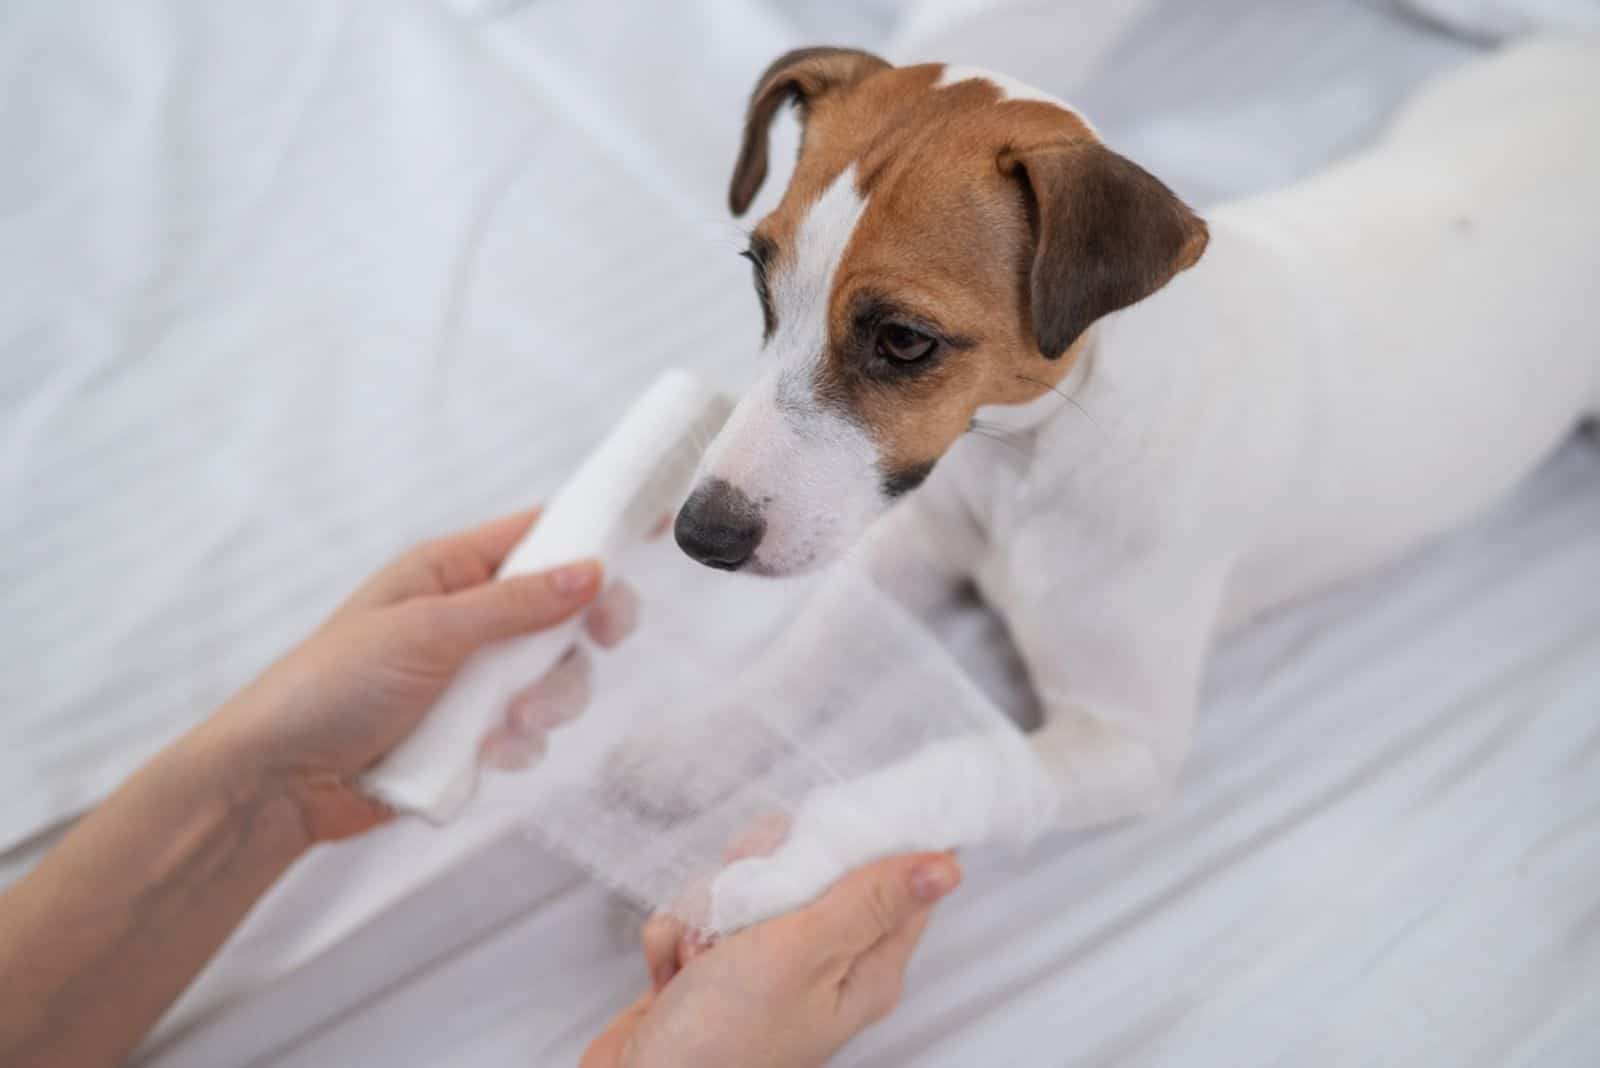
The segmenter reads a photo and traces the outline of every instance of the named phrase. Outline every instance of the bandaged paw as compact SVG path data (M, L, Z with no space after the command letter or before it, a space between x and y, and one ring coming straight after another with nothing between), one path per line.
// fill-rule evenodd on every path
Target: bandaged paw
M964 736L931 743L908 758L872 774L819 788L802 803L782 844L771 855L738 860L711 881L708 928L723 935L805 905L850 871L893 854L947 849L1028 836L1048 819L1055 802L1054 792L1020 735L998 730L991 734Z

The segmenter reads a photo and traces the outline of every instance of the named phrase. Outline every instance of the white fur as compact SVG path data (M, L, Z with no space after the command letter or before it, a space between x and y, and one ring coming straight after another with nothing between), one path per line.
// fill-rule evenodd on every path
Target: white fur
M827 346L827 312L837 269L867 203L857 192L853 165L837 176L808 210L797 232L794 249L770 267L768 281L778 323L765 355L771 364L742 399L701 463L700 477L722 477L759 504L768 530L749 567L758 572L790 573L806 569L816 559L835 557L882 506L877 449L867 432L817 400L815 380Z
M924 486L868 533L865 555L882 580L914 607L939 597L938 586L972 576L1009 626L1045 714L1031 744L1054 788L1049 818L1059 827L1085 827L1150 811L1174 788L1188 743L1207 651L1219 630L1389 560L1490 507L1600 400L1600 44L1533 45L1481 62L1419 94L1371 149L1297 186L1213 211L1210 246L1200 263L1150 298L1097 324L1072 392L1081 409L1047 395L1019 420L1031 428L1032 446L1005 451L961 442ZM945 756L872 781L831 788L826 810L895 811L882 798L884 780L914 799L946 789ZM751 888L768 888L770 912L800 903L777 889L805 881L785 867L815 864L786 847L770 858L729 868L727 890L748 913ZM1007 825L987 791L975 788L968 804L993 816L909 837L924 848L979 844ZM835 853L832 876L875 856L867 847Z
M1008 75L965 65L947 64L934 84L935 89L947 88L969 80L978 80L988 82L1000 92L1000 102L1023 101L1034 101L1052 105L1075 115L1093 132L1095 128L1074 108L1055 96L1032 86Z
M945 66L939 78L934 84L935 89L946 88L968 80L986 80L1000 91L1002 100L1029 100L1047 103L1062 107L1067 107L1056 97L1007 75L969 66L951 64Z

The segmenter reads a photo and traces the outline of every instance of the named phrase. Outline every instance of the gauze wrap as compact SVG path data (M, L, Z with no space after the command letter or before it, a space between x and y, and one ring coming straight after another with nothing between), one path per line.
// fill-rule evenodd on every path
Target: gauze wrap
M892 853L995 840L1022 842L1048 818L1048 795L1022 734L968 678L931 632L849 564L782 592L763 590L772 580L724 576L689 563L670 545L652 545L627 560L642 600L640 632L602 666L594 708L554 736L544 764L530 772L525 826L641 905L676 910L689 922L724 933L809 901L845 871ZM730 847L757 828L786 827L775 853L723 864ZM706 648L698 647L726 618L752 621ZM651 693L623 700L628 674L654 680Z

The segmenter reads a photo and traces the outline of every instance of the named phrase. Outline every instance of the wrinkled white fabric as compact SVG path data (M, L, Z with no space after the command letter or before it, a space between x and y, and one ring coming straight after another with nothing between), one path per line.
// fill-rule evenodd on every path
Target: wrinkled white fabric
M1398 6L1470 40L1497 42L1532 33L1585 32L1600 32L1600 4L1592 0L1395 0Z
M0 509L5 746L0 746L0 836L12 841L79 810L309 630L358 578L405 544L538 500L556 487L662 362L684 363L734 385L753 367L760 320L721 202L744 96L762 67L783 49L830 40L883 49L895 59L958 58L1022 75L1081 106L1116 143L1199 204L1281 183L1368 136L1397 98L1468 50L1381 5L1338 0L1158 2L1110 58L1075 51L1101 4L1032 3L1026 19L989 30L987 3L908 50L816 22L798 34L784 4L683 0L665 20L655 0L463 2L495 17L473 26L427 1L15 0L0 13L0 272ZM865 1066L1073 1063L1579 1063L1598 1045L1590 948L1595 880L1596 542L1600 487L1593 446L1576 446L1488 523L1357 587L1273 620L1223 651L1179 802L1168 817L1111 835L1057 837L1022 860L963 853L970 880L931 928L900 1009L839 1060ZM610 898L518 831L520 777L493 775L447 835L410 820L311 857L254 914L178 1011L218 1010L154 1060L167 1066L571 1064L605 1020L639 992L637 947L609 933ZM710 577L707 641L737 647L723 581ZM1019 672L997 656L986 668L1024 700ZM756 629L783 612L765 601L742 603Z

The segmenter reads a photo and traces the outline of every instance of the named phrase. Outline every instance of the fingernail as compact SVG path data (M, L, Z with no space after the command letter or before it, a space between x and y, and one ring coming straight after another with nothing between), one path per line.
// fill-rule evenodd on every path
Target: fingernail
M683 938L683 944L680 951L682 958L685 962L699 956L711 947L714 940L709 932L701 928L696 927L689 930Z
M590 560L562 566L551 573L549 577L550 585L555 592L564 596L572 596L582 593L597 584L600 570L597 562Z
M498 728L481 744L479 758L481 766L499 771L511 772L524 770L542 756L546 745L545 738L540 734L521 735L504 728Z
M501 736L492 736L481 745L479 760L482 766L500 771L518 771L518 748L515 743Z
M911 887L913 895L920 900L929 903L937 901L950 892L959 881L959 872L953 864L930 862L916 868L911 877Z
M589 666L587 657L581 647L573 646L543 678L526 687L512 697L508 710L509 724L523 733L531 734L548 732L579 716L587 703L589 688Z

